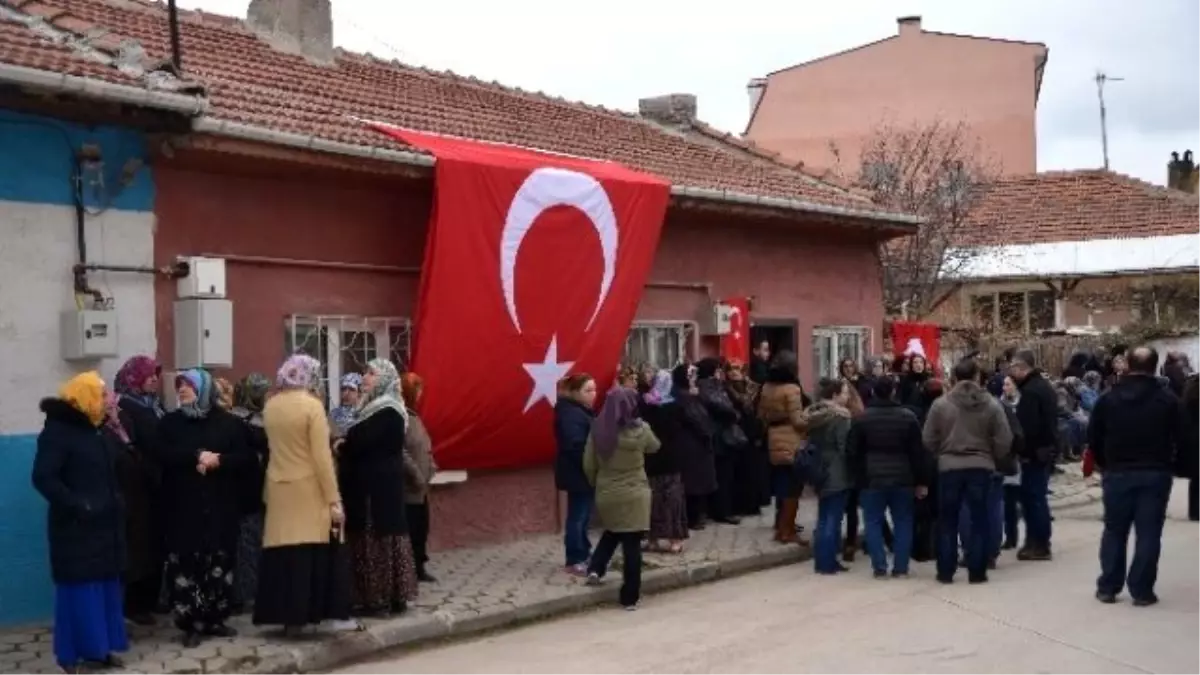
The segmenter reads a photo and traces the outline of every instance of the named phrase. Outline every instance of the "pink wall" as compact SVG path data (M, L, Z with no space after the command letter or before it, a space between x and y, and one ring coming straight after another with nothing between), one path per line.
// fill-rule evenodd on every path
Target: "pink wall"
M287 165L259 163L239 157L192 157L158 161L155 254L157 264L165 264L178 255L205 253L265 256L403 266L420 266L430 204L430 182L339 173L290 170ZM652 273L652 279L713 286L714 296L757 295L756 317L799 319L799 345L806 347L811 326L822 324L864 325L876 330L882 321L881 291L871 242L862 235L830 235L831 226L821 222L780 224L743 221L674 208L670 213ZM291 313L411 317L417 289L417 276L281 267L258 267L229 263L228 293L234 304L235 366L227 375L237 378L254 369L272 374L285 355L284 324ZM434 489L432 547L441 548L501 541L527 533L556 531L560 508L549 466L516 471L472 472L466 483ZM708 298L703 290L654 287L647 289L637 316L644 320L695 319ZM163 280L156 289L159 356L169 366L173 358L172 306L175 286ZM801 353L800 364L807 378L812 359Z
M899 36L772 74L746 136L755 143L820 170L836 165L830 142L839 148L843 172L850 176L856 171L863 142L882 121L903 125L940 119L949 122L966 121L1006 176L1036 172L1035 88L1036 66L1047 50L1042 45L922 32L917 24L902 25Z

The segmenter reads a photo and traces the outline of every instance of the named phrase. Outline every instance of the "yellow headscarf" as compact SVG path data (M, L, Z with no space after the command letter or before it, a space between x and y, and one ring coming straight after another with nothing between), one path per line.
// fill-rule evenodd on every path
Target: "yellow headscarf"
M61 386L58 394L60 398L87 416L94 425L99 426L103 421L106 413L105 394L105 382L96 371L88 371L75 376Z

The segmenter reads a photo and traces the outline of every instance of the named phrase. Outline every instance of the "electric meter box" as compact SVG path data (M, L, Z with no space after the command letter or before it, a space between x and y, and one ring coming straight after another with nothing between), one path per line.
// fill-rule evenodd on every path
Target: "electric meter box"
M178 299L203 298L226 298L226 267L225 260L218 258L188 257L181 260L189 266L188 276L177 279L177 295Z
M193 298L175 301L174 307L175 366L179 370L194 368L231 368L233 363L233 304L229 299Z
M116 310L66 310L60 315L60 329L62 357L66 360L82 360L118 357L117 314Z

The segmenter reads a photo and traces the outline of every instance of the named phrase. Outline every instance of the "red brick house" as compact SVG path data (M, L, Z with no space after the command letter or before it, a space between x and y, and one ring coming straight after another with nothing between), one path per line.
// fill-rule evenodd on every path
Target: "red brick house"
M333 49L328 17L315 37L282 19L270 35L253 28L271 22L180 11L180 71L171 86L200 85L202 109L183 129L151 132L148 137L155 188L154 263L167 266L178 257L205 254L225 259L234 314L234 375L273 370L289 351L300 347L320 356L333 376L379 354L405 360L414 326L410 325L432 195L432 158L364 128L352 115L408 128L617 162L664 176L672 183L672 199L656 260L631 337L631 354L675 359L697 349L715 299L751 295L753 321L780 345L799 347L804 377L811 376L810 346L825 360L879 350L883 311L875 250L879 242L911 232L915 218L882 211L860 194L826 183L741 144L699 132L692 113L682 120L654 115L655 110L678 108L668 96L639 116ZM97 80L159 92L155 65L172 59L166 7L150 0L5 0L7 14L0 17L0 83L7 72L48 71L77 77L23 81L23 90L102 99L107 90L77 84ZM479 474L434 492L435 546L458 546L557 528L559 503L549 468ZM161 278L155 285L154 325L159 357L169 368L174 358L173 319L175 282ZM463 355L486 363L486 336L480 336L480 355Z

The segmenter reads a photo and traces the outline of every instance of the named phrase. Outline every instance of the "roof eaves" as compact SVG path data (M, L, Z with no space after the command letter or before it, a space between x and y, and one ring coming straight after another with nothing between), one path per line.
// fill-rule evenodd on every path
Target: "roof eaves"
M194 116L203 114L208 108L208 100L202 96L159 91L137 86L118 84L102 80L31 68L0 62L0 82L43 91L73 95L88 99L114 102Z
M197 132L312 151L393 162L424 167L433 167L435 159L427 154L357 145L234 122L204 117L193 121L193 129ZM809 213L887 222L903 227L914 228L923 221L915 215L882 212L816 203L793 199L763 196L731 191L673 184L671 191L673 195L730 204L749 205Z

